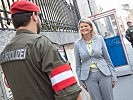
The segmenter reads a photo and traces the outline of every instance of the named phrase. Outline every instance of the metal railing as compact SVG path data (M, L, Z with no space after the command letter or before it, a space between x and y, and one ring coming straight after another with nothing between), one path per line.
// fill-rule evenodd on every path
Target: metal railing
M42 20L41 18L42 26L42 31L58 32L62 31L73 32L77 32L77 23L79 19L79 15L77 15L77 10L75 9L77 9L72 2L69 1L69 2L65 0L29 0L32 1L38 5L38 7L39 5L41 10L42 16ZM1 0L0 5L0 30L10 29L14 29L11 21L11 16L9 10L10 6L12 3L13 2L17 0Z

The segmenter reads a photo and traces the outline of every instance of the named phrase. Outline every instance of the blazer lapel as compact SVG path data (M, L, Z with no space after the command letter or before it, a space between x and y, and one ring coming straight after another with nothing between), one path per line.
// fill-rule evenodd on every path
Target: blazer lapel
M86 47L86 43L85 43L84 39L81 39L81 43L80 41L81 45L81 46L85 51L86 53L90 55L90 54L87 49Z
M95 44L96 40L96 37L94 35L92 38L92 55L94 55L96 47L96 42Z

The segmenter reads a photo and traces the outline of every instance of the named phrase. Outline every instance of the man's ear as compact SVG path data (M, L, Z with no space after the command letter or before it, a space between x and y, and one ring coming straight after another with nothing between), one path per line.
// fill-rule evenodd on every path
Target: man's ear
M37 14L36 16L35 12L33 12L32 16L31 16L34 21L37 21Z

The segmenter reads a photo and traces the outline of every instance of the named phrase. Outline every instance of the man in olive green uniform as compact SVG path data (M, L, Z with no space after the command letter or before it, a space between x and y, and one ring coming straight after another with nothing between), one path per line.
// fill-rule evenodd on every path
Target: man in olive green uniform
M81 100L80 96L79 94L81 90L79 86L78 87L77 82L72 72L70 67L68 63L63 63L60 59L59 53L57 51L46 37L38 34L36 34L40 32L41 25L39 15L38 11L39 12L40 11L39 7L33 3L32 2L19 0L15 2L11 5L10 10L12 17L13 24L16 30L16 34L15 36L5 48L1 54L0 57L0 62L8 83L12 91L14 98L14 100Z

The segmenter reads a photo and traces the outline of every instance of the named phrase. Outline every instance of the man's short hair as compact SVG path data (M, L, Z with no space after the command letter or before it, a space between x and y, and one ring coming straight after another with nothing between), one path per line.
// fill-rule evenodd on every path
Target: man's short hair
M31 16L32 16L33 12L26 12L24 13L25 12L18 14L13 14L12 17L12 21L15 28L16 29L21 26L25 26L29 24Z

